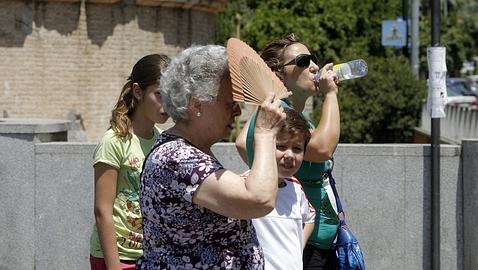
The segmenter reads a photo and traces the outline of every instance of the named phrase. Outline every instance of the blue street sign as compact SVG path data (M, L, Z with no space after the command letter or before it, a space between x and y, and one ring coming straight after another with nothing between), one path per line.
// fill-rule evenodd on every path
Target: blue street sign
M399 48L407 46L407 25L405 21L401 20L386 20L382 22L382 46L394 46Z

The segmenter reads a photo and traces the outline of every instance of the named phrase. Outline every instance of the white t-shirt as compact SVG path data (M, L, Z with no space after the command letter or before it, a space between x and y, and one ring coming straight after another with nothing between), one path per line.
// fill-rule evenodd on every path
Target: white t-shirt
M303 223L313 223L315 218L315 210L312 205L308 201L300 183L296 178L284 179L285 186L278 189L275 208L267 215L261 218L253 219L252 221L256 231L259 242L263 249L265 260L265 269L269 270L286 269L290 270L299 269L303 269L302 255L303 237Z

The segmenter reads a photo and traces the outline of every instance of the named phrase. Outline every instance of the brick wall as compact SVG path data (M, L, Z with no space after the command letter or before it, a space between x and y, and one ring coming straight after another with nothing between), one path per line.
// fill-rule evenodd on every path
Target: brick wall
M214 41L214 10L205 10L203 3L198 9L193 6L172 7L171 1L148 1L149 5L141 5L134 1L100 1L37 1L3 0L0 3L0 116L27 118L46 118L67 119L72 113L81 114L89 141L96 142L108 126L110 112L133 65L140 57L152 53L164 53L172 57L180 50L192 44L206 44ZM170 7L153 5L164 2L168 2Z

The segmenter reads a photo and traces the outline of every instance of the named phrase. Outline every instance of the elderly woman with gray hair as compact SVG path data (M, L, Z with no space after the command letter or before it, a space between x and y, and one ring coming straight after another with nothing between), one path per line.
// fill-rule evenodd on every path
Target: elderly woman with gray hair
M144 254L137 262L137 269L264 269L263 255L250 219L266 215L274 208L277 189L277 166L275 160L275 144L276 136L286 116L279 105L280 101L271 94L260 107L254 134L256 156L249 176L245 181L237 174L224 168L211 151L211 146L227 136L231 131L234 118L241 114L240 106L233 101L230 75L228 67L226 51L223 46L207 45L188 48L175 57L161 78L161 94L165 110L175 122L174 126L160 135L144 164L140 193L144 234L143 248Z

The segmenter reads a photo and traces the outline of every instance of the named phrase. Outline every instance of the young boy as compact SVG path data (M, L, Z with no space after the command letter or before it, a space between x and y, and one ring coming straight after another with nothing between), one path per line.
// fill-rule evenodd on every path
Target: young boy
M286 269L290 270L303 268L302 255L302 251L308 238L312 232L314 227L315 211L307 199L299 181L293 176L301 166L306 146L311 136L307 120L299 113L292 109L285 107L286 119L284 124L276 140L276 157L279 177L278 182L278 190L275 209L267 215L261 218L253 219L253 224L255 228L259 242L263 249L265 260L265 269Z

